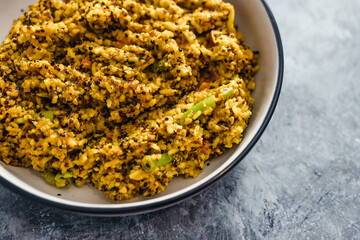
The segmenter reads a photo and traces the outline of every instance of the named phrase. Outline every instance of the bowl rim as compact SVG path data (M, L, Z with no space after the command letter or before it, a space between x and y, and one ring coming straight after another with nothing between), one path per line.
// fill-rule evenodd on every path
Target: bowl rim
M271 103L263 121L253 138L240 154L224 169L211 179L187 191L168 199L151 203L151 202L140 206L136 205L128 207L119 208L109 207L98 207L76 206L64 203L56 202L44 198L37 195L36 194L21 188L3 177L4 176L0 176L0 183L12 191L28 198L44 204L53 207L76 213L88 215L107 216L119 216L132 215L146 213L166 208L172 206L193 196L198 194L224 176L240 162L250 151L255 145L257 141L258 141L268 125L275 110L280 94L283 80L284 66L283 48L279 29L274 16L269 6L265 0L260 0L266 12L271 23L277 46L278 60L278 67L277 80L273 97Z

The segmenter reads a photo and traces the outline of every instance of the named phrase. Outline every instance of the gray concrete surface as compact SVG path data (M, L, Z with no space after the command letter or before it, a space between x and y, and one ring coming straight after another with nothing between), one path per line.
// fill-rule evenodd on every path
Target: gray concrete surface
M282 94L274 116L265 133L250 154L228 175L200 194L171 208L148 214L137 216L113 218L103 218L75 215L35 203L21 197L0 186L0 239L360 239L360 100L359 74L360 64L360 27L360 2L356 0L337 1L333 0L268 0L280 27L283 39L286 67Z

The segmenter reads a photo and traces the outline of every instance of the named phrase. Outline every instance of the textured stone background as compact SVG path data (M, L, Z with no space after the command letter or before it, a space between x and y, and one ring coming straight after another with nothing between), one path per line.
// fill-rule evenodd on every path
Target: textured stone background
M233 171L199 195L171 208L145 215L114 218L103 218L74 215L35 203L21 197L0 186L0 239L136 239L338 239L360 239L360 103L359 71L360 67L360 27L360 2L356 0L339 1L335 0L267 0L277 19L282 34L285 53L285 74L282 94L274 116L264 135L251 152Z

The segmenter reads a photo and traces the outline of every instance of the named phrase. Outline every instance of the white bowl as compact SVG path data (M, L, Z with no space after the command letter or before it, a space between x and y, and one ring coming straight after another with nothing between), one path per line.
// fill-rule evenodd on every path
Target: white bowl
M269 122L278 100L282 83L283 69L283 57L282 46L279 32L274 18L267 4L263 1L231 0L236 10L236 21L240 31L244 33L246 41L252 49L260 51L260 70L256 76L256 89L253 93L255 100L254 113L246 130L241 144L229 150L223 155L210 161L210 165L205 167L203 172L195 179L185 179L181 177L172 180L164 192L151 197L138 198L128 201L115 201L105 198L102 192L97 190L90 185L86 185L80 188L74 186L68 189L58 189L46 183L37 172L27 169L5 165L2 161L0 165L0 181L12 190L40 202L74 212L97 215L127 215L147 212L167 207L177 203L199 192L221 177L237 164L251 149L260 137ZM0 37L1 41L5 38L12 25L12 21L21 15L21 10L34 3L34 0L20 0L14 1L0 0Z

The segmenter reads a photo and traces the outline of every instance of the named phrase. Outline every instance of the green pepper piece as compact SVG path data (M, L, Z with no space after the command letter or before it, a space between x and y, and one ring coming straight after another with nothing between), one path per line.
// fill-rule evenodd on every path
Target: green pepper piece
M233 97L233 89L232 87L223 92L222 96L224 100L227 100Z
M211 96L199 102L192 107L183 114L180 120L180 124L182 125L185 123L185 119L187 118L189 114L193 112L195 113L199 111L203 112L206 108L207 107L215 108L216 104L214 96Z

